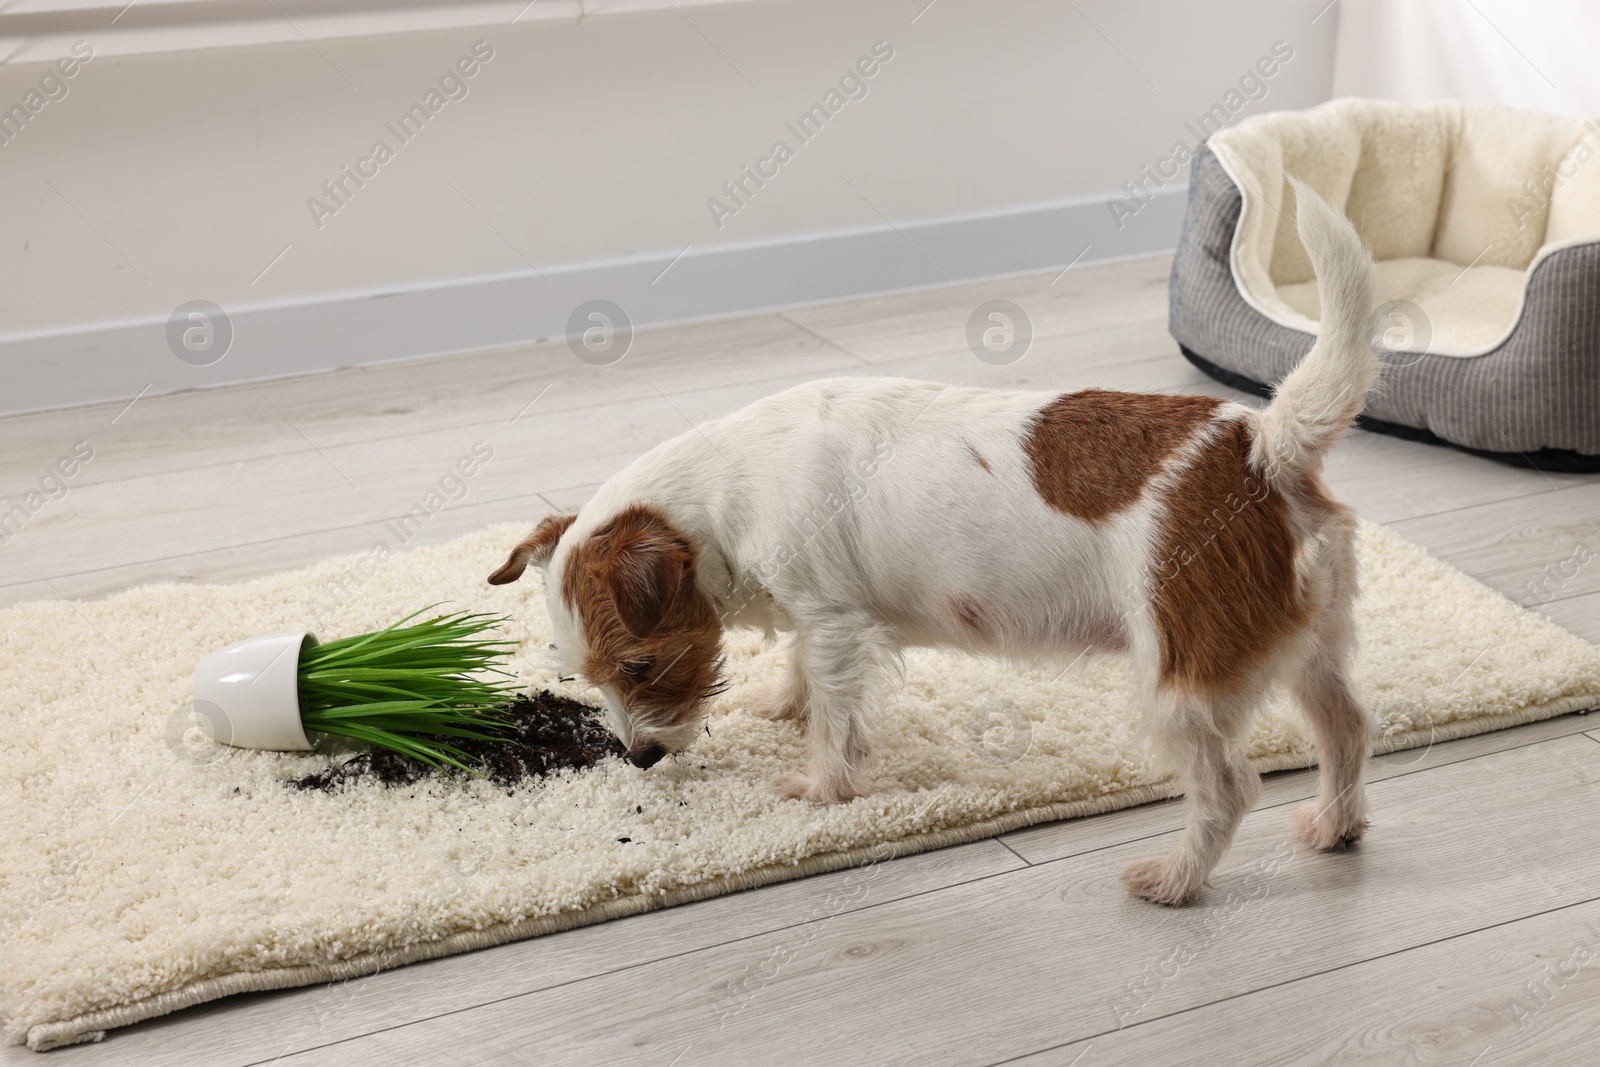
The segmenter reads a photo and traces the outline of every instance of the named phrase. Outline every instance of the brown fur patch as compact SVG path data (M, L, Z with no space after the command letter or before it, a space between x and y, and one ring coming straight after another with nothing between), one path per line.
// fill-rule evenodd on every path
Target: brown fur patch
M613 685L628 710L644 724L660 727L679 725L695 716L706 699L722 690L721 624L710 601L698 590L695 568L700 546L653 508L635 506L625 509L571 551L564 566L561 593L564 601L577 612L589 646L582 672L593 685Z
M986 459L968 442L965 446L970 455L985 472L993 474L992 468Z
M504 564L487 578L489 584L501 585L517 580L524 572L529 561L541 566L548 562L560 538L575 520L576 515L558 515L542 518L531 535L515 546Z
M1152 575L1154 609L1162 640L1162 684L1189 691L1214 693L1233 685L1262 664L1271 651L1307 621L1294 573L1295 544L1286 498L1249 468L1250 432L1241 421L1222 423L1213 439L1203 445L1164 496L1167 513L1160 532Z
M1135 503L1165 460L1214 414L1223 401L1209 397L1088 390L1062 395L1040 411L1028 431L1024 444L1035 486L1043 499L1053 508L1090 522L1103 520Z

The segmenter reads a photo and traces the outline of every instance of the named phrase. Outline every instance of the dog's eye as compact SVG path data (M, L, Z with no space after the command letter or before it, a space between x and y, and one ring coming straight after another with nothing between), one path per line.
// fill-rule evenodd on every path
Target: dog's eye
M641 658L620 662L619 667L621 672L631 678L638 679L643 677L654 668L656 660L654 656L646 656Z

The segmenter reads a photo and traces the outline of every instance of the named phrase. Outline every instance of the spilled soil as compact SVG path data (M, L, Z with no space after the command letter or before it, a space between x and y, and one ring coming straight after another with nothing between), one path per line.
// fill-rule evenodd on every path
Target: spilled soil
M585 769L610 756L625 756L625 751L599 718L598 708L541 690L504 707L506 726L499 732L502 740L446 739L469 754L479 773L495 783L508 787L566 769ZM371 778L389 786L414 784L424 778L451 773L388 750L379 749L346 758L317 773L286 781L297 789L330 792ZM459 769L451 769L456 777L465 777Z

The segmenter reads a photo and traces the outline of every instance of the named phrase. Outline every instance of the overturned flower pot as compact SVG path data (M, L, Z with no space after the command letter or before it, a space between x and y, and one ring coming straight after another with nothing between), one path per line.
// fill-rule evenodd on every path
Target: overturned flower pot
M216 741L238 747L285 751L308 751L314 748L303 727L299 694L299 670L303 648L317 645L317 639L305 631L245 639L203 657L195 671L195 706L211 705L221 713L213 713L211 727Z
M332 734L395 752L430 765L472 770L473 756L451 740L494 741L505 724L503 708L517 697L516 680L505 667L515 642L490 636L507 617L458 612L411 624L421 610L383 630L322 643L305 630L239 641L204 657L196 668L194 708L208 720L213 739L236 747L283 751L311 751L315 734Z

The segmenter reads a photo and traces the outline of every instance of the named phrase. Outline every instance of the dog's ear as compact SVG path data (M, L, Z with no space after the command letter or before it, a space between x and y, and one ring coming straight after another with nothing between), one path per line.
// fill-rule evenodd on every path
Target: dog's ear
M510 583L520 578L529 562L541 568L548 563L560 538L575 520L576 516L570 515L547 516L540 521L532 533L512 550L506 562L486 579L490 584L499 585Z
M689 545L668 526L648 515L636 511L627 513L596 533L596 537L610 542L611 551L605 565L604 577L619 618L629 633L638 638L647 637L657 629L687 578L694 554Z

